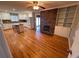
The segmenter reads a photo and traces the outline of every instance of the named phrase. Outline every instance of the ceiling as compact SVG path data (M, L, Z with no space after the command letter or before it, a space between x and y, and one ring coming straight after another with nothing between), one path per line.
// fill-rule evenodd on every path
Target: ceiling
M33 2L34 1L0 1L0 10L9 10L7 9L12 10L14 9L19 10L32 10L32 8L29 8L27 7L32 6ZM38 4L41 6L45 7L46 9L55 7L65 5L72 4L79 3L78 1L38 1Z

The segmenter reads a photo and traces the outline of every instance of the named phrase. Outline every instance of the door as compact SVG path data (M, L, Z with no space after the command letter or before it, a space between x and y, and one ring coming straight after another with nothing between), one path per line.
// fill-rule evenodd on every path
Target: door
M40 15L37 15L36 18L36 31L40 31Z

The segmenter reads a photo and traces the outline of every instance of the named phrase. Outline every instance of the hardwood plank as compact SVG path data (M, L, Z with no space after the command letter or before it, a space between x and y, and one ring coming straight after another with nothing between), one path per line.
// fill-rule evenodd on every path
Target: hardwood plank
M10 30L4 31L4 34L10 48L11 52L13 56L13 57L20 58L24 58L22 57L28 58L26 57L31 58L37 58L35 57L40 58L46 58L50 57L48 58L56 57L54 58L59 57L67 57L68 53L67 54L68 44L68 39L63 37L57 36L58 35L51 36L41 33L38 31L34 32L36 31L31 30L26 28L24 31L24 33L20 33L20 34L17 33L12 30Z

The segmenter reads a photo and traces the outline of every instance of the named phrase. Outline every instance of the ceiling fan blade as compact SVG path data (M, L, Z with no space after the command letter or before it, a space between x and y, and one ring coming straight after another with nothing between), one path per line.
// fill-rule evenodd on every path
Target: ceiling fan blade
M44 7L39 5L40 8L45 9L47 8Z
M25 7L28 8L32 8L34 6L27 6L29 7Z

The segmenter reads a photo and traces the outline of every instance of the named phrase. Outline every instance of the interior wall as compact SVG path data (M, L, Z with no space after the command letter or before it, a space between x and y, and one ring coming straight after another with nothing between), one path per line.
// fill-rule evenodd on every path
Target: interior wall
M55 30L54 34L64 37L68 38L69 37L70 29L69 27L57 26L55 26Z

